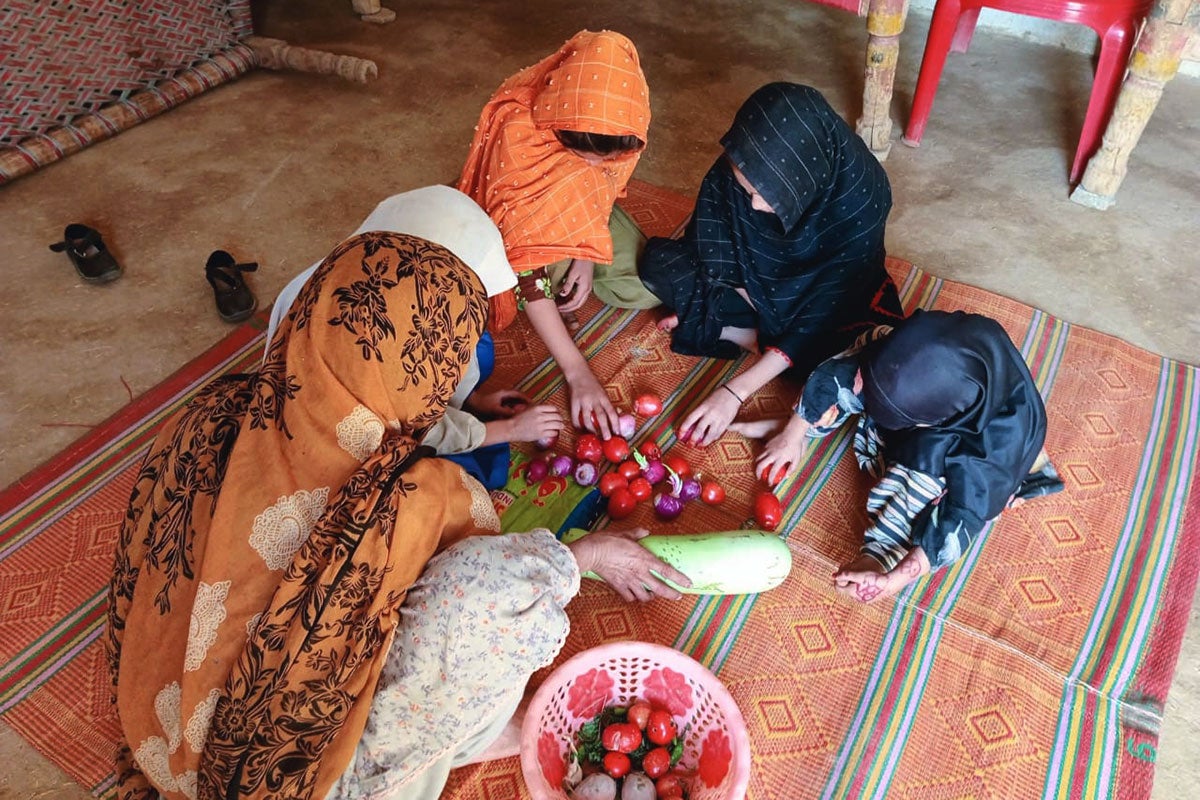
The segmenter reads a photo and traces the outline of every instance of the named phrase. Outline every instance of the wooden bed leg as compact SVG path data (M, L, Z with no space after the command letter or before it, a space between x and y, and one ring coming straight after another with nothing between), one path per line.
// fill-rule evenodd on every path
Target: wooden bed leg
M281 70L285 69L312 73L334 75L363 84L378 76L378 67L374 61L289 45L283 40L257 36L248 36L242 41L253 50L260 66L270 69Z
M856 131L880 161L884 161L890 151L892 123L890 116L890 109L899 50L899 39L904 27L907 10L907 0L871 0L867 17L868 38L863 101L863 112L856 126Z
M352 8L360 17L364 21L379 24L385 24L393 21L396 17L395 11L382 7L380 0L351 0Z
M1159 101L1165 86L1177 73L1189 37L1197 34L1197 15L1193 14L1189 23L1186 11L1188 6L1194 6L1194 0L1169 1L1155 8L1140 37L1111 117L1103 135L1101 147L1089 161L1081 182L1072 192L1071 200L1081 205L1104 210L1115 204L1115 196L1127 171L1129 158ZM1179 22L1172 22L1171 6L1179 6Z

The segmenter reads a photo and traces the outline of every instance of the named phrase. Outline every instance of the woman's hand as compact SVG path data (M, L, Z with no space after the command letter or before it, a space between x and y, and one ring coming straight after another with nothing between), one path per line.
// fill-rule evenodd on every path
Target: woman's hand
M607 440L618 427L618 414L607 394L591 372L585 368L581 373L567 378L570 391L571 420L576 426L598 434L603 439Z
M636 542L650 533L642 528L627 531L595 531L568 545L574 554L581 572L594 572L627 601L647 601L656 597L679 599L682 595L658 578L655 573L681 586L688 587L692 584L688 577L656 557Z
M795 473L803 458L805 449L805 433L808 426L803 417L794 413L787 425L776 435L769 440L756 461L756 474L762 479L772 486Z
M704 447L722 436L739 412L740 402L729 389L722 386L715 390L685 418L679 429L679 437L682 441Z
M559 297L565 299L559 307L559 312L566 313L575 311L582 307L591 293L593 284L594 262L574 258L566 273L559 291Z
M524 410L531 404L531 400L521 392L514 390L498 390L486 394L472 393L464 404L464 409L476 416L503 419L510 418Z

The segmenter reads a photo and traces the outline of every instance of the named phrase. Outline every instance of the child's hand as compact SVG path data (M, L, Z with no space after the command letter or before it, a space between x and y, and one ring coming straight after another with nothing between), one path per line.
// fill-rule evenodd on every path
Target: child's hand
M773 486L795 473L803 459L805 448L805 432L808 426L804 419L798 415L794 415L781 432L768 441L756 462L756 472L764 481Z
M531 400L521 392L513 390L500 390L484 394L473 393L464 405L467 411L477 416L503 419L510 418L524 410L531 404Z
M515 415L508 421L511 428L509 435L509 441L520 442L528 442L551 438L559 433L564 428L564 421L558 409L551 405L538 405L526 409Z
M741 406L738 399L731 391L719 386L684 419L678 430L678 437L681 441L701 447L705 447L720 438L734 420Z
M573 259L571 264L566 273L559 291L560 300L559 311L565 313L576 311L581 308L591 294L593 282L594 262L580 259Z

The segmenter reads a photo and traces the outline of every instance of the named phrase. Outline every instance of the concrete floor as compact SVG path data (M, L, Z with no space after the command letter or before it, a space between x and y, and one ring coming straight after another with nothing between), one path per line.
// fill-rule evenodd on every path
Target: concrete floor
M327 78L259 71L0 190L0 244L7 256L5 291L0 296L0 419L0 486L10 483L128 402L129 392L142 393L230 331L216 315L202 269L209 251L220 247L262 266L252 280L264 304L299 269L322 256L386 194L457 178L480 107L503 77L551 52L578 28L611 28L629 34L639 47L653 96L652 138L636 177L690 193L720 149L717 142L742 99L762 83L783 78L816 85L849 120L859 114L866 33L863 21L843 12L783 0L634 3L598 0L585 4L532 0L519 4L457 0L392 0L399 19L383 28L360 23L344 2L271 0L257 9L257 32L378 61L381 78L365 87ZM1116 208L1102 213L1069 203L1066 177L1092 80L1088 56L979 31L970 53L951 58L921 149L896 144L886 164L896 200L887 234L889 251L939 275L986 287L1174 358L1200 361L1200 130L1200 81L1180 78L1170 85L1134 156ZM1200 764L1200 613L1193 610L1158 754L1155 800L1196 796ZM83 798L88 794L0 725L0 798ZM65 257L46 250L72 220L100 228L127 271L119 282L98 288L80 283ZM906 121L928 19L914 15L903 38L893 118Z

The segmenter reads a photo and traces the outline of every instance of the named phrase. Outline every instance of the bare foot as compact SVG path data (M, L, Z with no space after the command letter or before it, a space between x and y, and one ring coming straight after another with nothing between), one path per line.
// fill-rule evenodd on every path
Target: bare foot
M930 570L930 566L922 548L916 547L908 553L892 571L888 572L871 556L861 555L841 568L834 576L835 588L839 593L865 603L870 603L893 596Z
M672 332L679 324L679 317L675 314L669 314L658 321L656 325L657 329L663 332Z
M728 430L738 433L748 439L763 439L776 434L785 427L786 419L764 419L751 421L735 421L729 425Z

